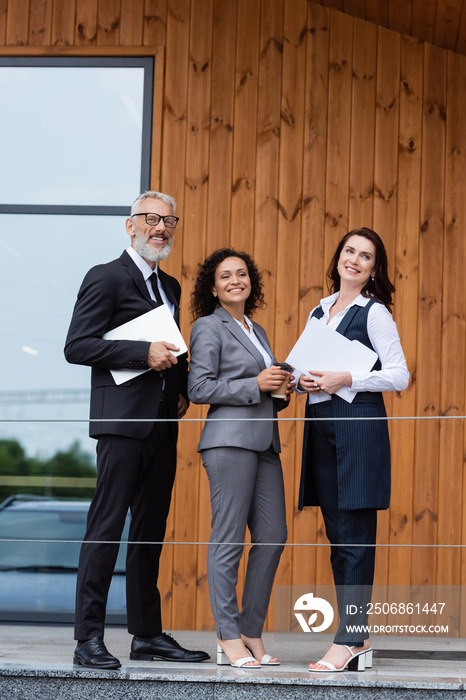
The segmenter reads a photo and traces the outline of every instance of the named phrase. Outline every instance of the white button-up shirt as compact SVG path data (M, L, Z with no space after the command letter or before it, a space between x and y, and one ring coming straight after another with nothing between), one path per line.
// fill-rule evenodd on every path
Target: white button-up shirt
M158 264L156 264L154 271L150 266L136 251L132 246L129 246L126 251L135 263L143 276L152 301L157 301L154 294L150 278L153 272L158 272ZM174 305L169 301L158 278L158 287L162 300L168 307L174 316L175 309Z
M380 392L387 391L400 391L406 389L409 381L409 373L401 345L396 325L391 314L383 304L375 303L369 310L367 322L368 337L374 350L378 355L381 365L381 369L371 371L367 373L353 372L351 388L359 392L364 391ZM370 299L360 295L349 305L330 319L329 314L331 308L339 296L338 292L321 300L320 305L323 311L323 316L319 320L335 330L350 308L356 305L363 307L369 303ZM330 395L322 391L317 394L309 394L309 403L316 403L329 400ZM297 387L301 373L295 369L294 374ZM316 306L309 315L307 324L312 316ZM318 367L311 367L307 369L319 371Z
M234 319L236 323L240 326L245 334L250 340L261 354L263 356L266 368L270 367L272 364L272 358L266 350L259 339L254 330L253 324L247 316L244 316L244 319L250 329L249 332L247 331L242 322L241 322L236 319Z

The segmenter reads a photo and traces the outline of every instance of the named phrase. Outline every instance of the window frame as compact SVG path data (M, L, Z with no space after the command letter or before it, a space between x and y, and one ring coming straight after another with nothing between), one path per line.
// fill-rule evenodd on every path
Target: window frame
M123 67L127 68L136 67L144 69L141 150L141 161L140 192L150 189L152 140L153 100L154 68L155 58L151 56L129 57L116 57L74 56L70 57L6 56L0 56L0 67L97 67ZM128 206L102 205L82 205L6 204L0 202L0 214L45 214L78 215L128 216Z

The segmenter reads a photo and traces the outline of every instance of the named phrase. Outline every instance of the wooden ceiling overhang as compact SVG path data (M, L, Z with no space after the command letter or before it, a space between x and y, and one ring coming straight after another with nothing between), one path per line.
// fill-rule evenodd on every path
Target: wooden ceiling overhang
M461 54L466 55L466 0L315 0L326 7L332 8L361 19L369 21L401 33L406 34L418 39Z

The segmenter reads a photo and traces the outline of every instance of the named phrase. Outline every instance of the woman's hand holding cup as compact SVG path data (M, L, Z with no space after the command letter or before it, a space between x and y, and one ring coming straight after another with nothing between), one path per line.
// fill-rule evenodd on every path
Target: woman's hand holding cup
M276 365L272 365L272 366L262 371L257 377L259 388L261 392L277 392L281 387L289 379L289 372Z
M283 400L287 400L294 385L292 382L294 378L292 375L293 368L287 363L276 363L266 370L265 370L258 375L259 386L261 391L270 391L273 398L278 398ZM270 381L261 382L260 376L267 372L267 377L270 378ZM264 388L262 388L261 383L263 384Z

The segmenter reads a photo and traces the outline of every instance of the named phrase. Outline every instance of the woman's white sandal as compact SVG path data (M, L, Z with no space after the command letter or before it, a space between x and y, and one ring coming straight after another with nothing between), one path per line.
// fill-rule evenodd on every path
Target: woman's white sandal
M250 656L238 659L236 662L232 663L229 661L228 657L221 647L221 646L217 644L217 665L226 665L231 666L237 668L254 669L259 669L262 667L259 665L255 665L251 666L247 665L254 661L254 658L251 654Z
M344 645L346 649L350 652L351 656L343 666L338 668L332 663L322 660L321 660L314 665L320 665L326 667L317 669L308 667L310 672L317 673L342 672L348 668L349 671L365 671L366 667L371 669L372 665L372 648L364 649L357 653L353 653L354 646L350 647L351 646Z
M260 661L261 666L262 665L272 665L277 666L275 665L280 665L279 661L270 662L273 657L269 654L265 654Z
M257 659L261 665L280 665L280 661L271 662L272 657L271 655L266 653L262 658L261 660ZM253 653L251 649L246 644L246 648L251 655L255 658Z

